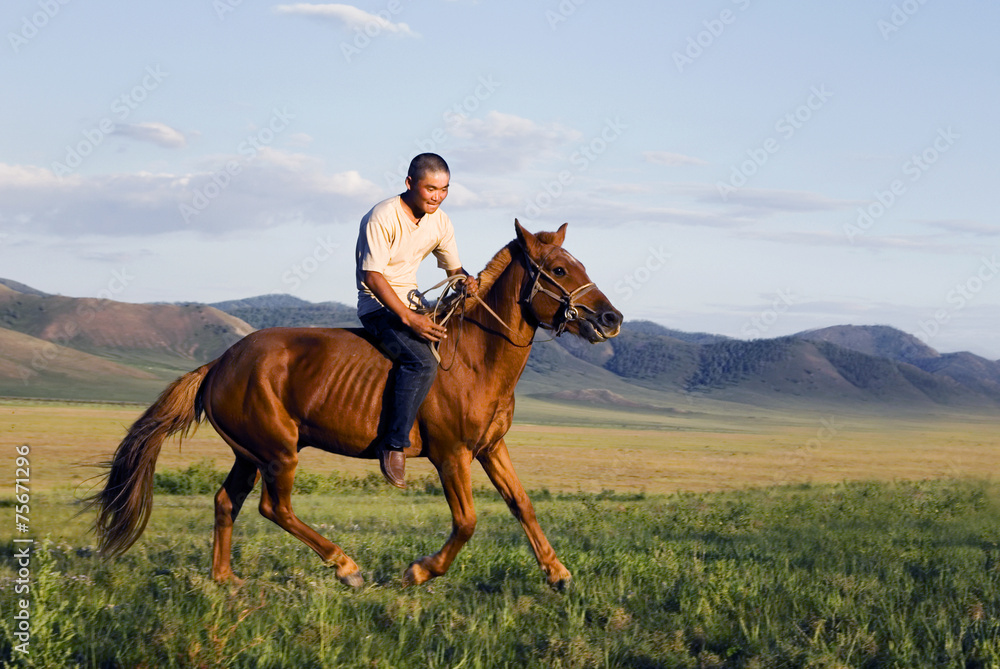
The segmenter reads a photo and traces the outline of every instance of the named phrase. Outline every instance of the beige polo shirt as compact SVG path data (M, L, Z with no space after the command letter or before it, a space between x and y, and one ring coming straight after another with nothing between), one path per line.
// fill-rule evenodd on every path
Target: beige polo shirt
M432 214L425 214L417 225L411 221L397 195L377 204L362 218L356 247L358 302L359 317L384 307L363 281L365 271L375 271L381 273L402 302L413 310L421 305L417 289L417 271L420 263L432 252L437 259L439 267L446 270L456 270L462 267L459 257L452 224L449 218L440 208Z

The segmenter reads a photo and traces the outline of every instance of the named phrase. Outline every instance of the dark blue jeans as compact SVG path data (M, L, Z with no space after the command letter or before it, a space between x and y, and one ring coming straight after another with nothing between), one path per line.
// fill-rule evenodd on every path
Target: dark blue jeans
M414 423L419 408L431 388L437 372L438 363L431 349L430 343L405 326L400 318L385 308L360 317L363 325L381 344L382 350L393 363L391 397L385 398L389 407L388 428L383 444L385 448L402 450L410 445L409 433Z

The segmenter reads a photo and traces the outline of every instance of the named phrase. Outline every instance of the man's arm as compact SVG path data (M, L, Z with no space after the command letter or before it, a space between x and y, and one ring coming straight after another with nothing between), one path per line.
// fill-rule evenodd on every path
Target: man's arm
M446 336L446 329L435 323L426 315L420 314L408 308L395 293L382 273L366 270L363 275L364 282L381 303L400 318L402 322L419 336L431 342L437 342Z

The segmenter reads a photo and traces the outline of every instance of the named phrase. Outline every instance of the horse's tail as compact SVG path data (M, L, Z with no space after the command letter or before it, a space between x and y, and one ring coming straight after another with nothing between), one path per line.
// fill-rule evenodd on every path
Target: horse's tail
M151 513L155 464L164 441L173 434L180 433L182 437L190 433L203 416L202 384L215 362L211 362L173 381L131 427L118 447L112 460L103 465L109 469L104 489L88 499L88 505L99 507L94 526L98 539L100 552L106 556L118 555L128 550L144 531Z

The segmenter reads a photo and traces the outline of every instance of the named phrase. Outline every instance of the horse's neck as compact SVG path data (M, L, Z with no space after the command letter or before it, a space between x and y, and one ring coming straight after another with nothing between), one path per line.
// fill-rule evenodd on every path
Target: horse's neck
M525 273L519 262L512 261L481 299L495 312L495 316L478 303L470 309L467 317L479 326L470 328L468 323L465 328L476 331L476 335L468 338L467 344L463 343L464 355L489 383L499 388L508 388L511 393L527 362L536 327L525 320L518 300Z

